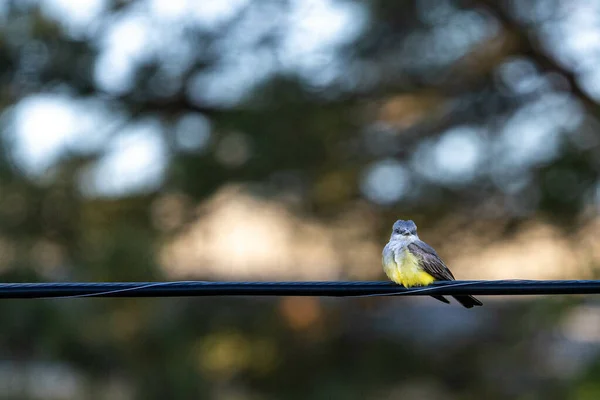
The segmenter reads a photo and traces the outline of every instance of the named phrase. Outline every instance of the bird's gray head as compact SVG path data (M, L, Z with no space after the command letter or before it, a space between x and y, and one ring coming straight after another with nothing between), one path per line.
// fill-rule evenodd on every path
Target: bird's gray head
M394 223L392 233L390 239L393 240L412 241L418 239L417 228L416 224L411 220L406 221L404 220L399 220Z

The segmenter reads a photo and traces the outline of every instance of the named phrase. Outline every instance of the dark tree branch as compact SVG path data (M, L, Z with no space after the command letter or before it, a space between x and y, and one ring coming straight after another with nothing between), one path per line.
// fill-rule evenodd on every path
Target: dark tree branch
M572 93L589 109L595 111L600 111L598 103L590 97L580 83L576 74L560 65L556 60L545 52L541 43L536 37L535 33L530 31L527 27L520 24L512 17L506 8L501 2L493 0L478 0L470 1L466 2L473 6L481 5L492 13L502 24L505 29L514 35L519 45L518 51L524 55L528 56L534 60L538 66L547 71L554 71L561 74L565 79L569 85Z

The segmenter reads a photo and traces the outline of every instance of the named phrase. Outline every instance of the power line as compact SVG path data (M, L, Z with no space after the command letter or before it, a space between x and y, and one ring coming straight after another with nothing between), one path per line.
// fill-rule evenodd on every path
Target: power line
M555 280L551 281L529 280L508 280L480 281L454 281L436 282L429 286L408 289L390 282L371 281L283 282L219 282L197 281L92 283L71 282L65 283L0 283L0 299L104 297L146 297L207 296L315 296L338 297L399 296L432 295L547 295L570 294L600 294L600 280Z

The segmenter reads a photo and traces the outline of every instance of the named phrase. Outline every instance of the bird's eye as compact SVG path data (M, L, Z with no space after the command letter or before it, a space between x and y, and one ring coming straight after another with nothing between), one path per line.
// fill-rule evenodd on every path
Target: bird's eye
M400 230L398 229L397 229L393 231L395 232L393 233L400 234Z

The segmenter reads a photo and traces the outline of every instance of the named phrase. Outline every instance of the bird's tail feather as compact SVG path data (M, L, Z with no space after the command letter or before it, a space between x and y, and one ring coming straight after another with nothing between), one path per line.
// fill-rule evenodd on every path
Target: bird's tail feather
M458 302L466 308L471 308L474 306L481 306L484 304L483 303L474 297L469 295L460 295L458 296L453 296Z
M444 297L440 295L432 295L430 296L444 303L449 304L451 302Z

